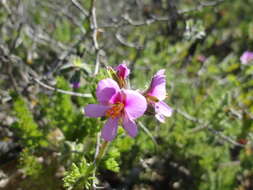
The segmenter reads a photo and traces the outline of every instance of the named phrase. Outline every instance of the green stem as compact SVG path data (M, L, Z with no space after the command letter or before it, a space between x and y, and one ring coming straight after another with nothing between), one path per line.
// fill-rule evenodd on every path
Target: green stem
M109 144L109 141L104 141L101 146L99 152L94 161L95 171L96 169L100 163L100 162L102 159Z

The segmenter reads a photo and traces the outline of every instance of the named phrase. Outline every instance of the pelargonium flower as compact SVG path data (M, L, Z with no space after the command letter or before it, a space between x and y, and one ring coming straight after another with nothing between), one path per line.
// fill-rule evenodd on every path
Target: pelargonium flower
M72 82L71 84L73 89L74 88L80 88L80 82L76 81L78 82Z
M197 61L204 63L207 59L204 55L198 55L197 57Z
M247 51L245 51L240 58L241 63L243 64L247 64L251 61L253 60L253 52Z
M130 71L127 67L126 64L123 63L121 64L116 67L115 68L116 73L117 71L117 76L120 78L125 80L130 73Z
M144 96L137 92L137 91L121 89L118 85L113 79L107 78L99 82L96 90L96 94L99 104L90 104L85 107L85 114L90 117L96 118L99 117L106 116L108 119L104 126L102 130L102 136L104 140L109 141L113 140L117 133L118 124L122 124L124 129L125 129L129 136L134 137L137 135L137 128L136 124L134 120L138 118L143 115L147 107L147 103Z
M145 96L148 103L154 109L155 113L155 117L161 122L165 122L165 117L169 117L172 115L173 111L174 110L170 107L163 101L166 97L166 79L164 72L166 71L163 69L161 70L160 70L153 76L149 89L145 92Z
M127 82L126 80L129 74L130 74L130 70L127 67L125 63L123 63L119 65L113 69L114 68L109 67L107 68L111 76L118 84L120 88L126 88L127 86Z

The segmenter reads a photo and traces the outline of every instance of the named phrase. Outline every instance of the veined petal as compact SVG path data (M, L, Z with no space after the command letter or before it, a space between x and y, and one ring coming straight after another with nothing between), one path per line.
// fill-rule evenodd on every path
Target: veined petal
M105 115L107 109L108 111L109 107L109 106L98 104L91 104L87 105L84 109L85 113L86 116L91 117L100 117Z
M123 92L125 96L125 110L127 113L130 119L135 119L143 115L147 108L147 103L145 97L141 95L141 94L136 91L130 90L124 90Z
M114 139L117 133L118 125L118 118L112 119L113 118L109 118L103 128L102 131L101 135L104 140L106 141L110 141Z
M165 69L162 69L158 70L156 74L155 75L155 76L164 75L165 75Z
M104 79L99 82L96 91L96 95L98 100L101 104L105 104L112 103L114 95L120 90L120 89L117 83L113 79L107 78L108 79Z
M129 136L134 137L137 135L138 130L135 122L129 118L127 112L123 118L123 126L125 130L126 130L129 135Z
M164 115L160 114L156 114L155 116L157 120L161 122L161 123L165 123L165 119Z
M165 99L166 97L166 77L164 73L166 71L163 69L161 70L159 70L153 77L151 82L150 87L148 90L147 94L152 95L150 96L154 96L160 100L160 101Z
M156 103L155 104L155 111L157 114L161 114L167 117L170 117L172 115L173 111L174 110L165 103L166 102L161 101Z

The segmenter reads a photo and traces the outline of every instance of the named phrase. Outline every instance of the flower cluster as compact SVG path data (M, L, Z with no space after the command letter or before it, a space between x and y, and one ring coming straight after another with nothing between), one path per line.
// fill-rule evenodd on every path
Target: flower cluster
M117 133L118 125L121 124L130 137L135 137L138 131L136 126L135 120L143 115L148 112L154 113L155 117L161 122L165 122L165 117L171 117L173 110L163 101L166 97L166 83L165 70L159 70L153 77L149 88L145 92L141 93L135 90L127 89L127 78L130 73L130 71L125 64L121 64L114 69L110 68L112 74L112 78L108 78L101 80L98 84L96 91L96 96L99 104L90 104L85 107L85 112L86 116L95 118L100 117L104 117L108 118L102 130L102 136L105 141L110 141L114 139Z

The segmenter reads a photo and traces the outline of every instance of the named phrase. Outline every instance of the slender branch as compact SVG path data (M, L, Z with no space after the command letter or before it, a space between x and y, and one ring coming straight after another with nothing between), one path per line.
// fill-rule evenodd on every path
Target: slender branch
M99 152L100 142L100 138L101 134L100 131L97 135L96 149L96 150L94 157L94 161L97 157Z
M75 7L79 9L84 15L85 16L87 16L88 18L89 14L88 11L85 10L80 4L77 0L71 0L71 1Z
M208 127L208 130L212 132L213 134L217 135L224 140L234 145L235 146L241 147L245 147L245 145L239 143L232 139L232 138L225 135L221 132L213 129L214 128Z
M134 26L138 26L149 25L155 22L166 22L170 20L170 18L168 17L157 17L153 15L152 14L152 18L144 21L136 21L132 20L128 14L126 14L122 16L123 20L127 22L130 25Z
M96 168L97 166L97 164L98 166L105 153L105 151L106 151L109 144L109 141L105 141L101 144L99 152L95 158L94 162L95 166Z
M115 22L112 24L104 24L98 27L103 29L106 28L115 28L117 29L121 27L127 26L142 27L140 26L150 25L154 23L161 22L167 22L171 19L167 17L158 17L154 16L150 19L145 20L141 21L136 21L132 20L129 16L124 16L123 15L122 20L118 21L120 22Z
M229 137L225 135L221 132L216 130L209 126L211 125L211 124L207 122L205 122L194 117L185 112L182 111L178 109L176 111L185 118L189 120L197 123L201 125L200 126L195 128L191 130L192 133L197 132L204 129L207 129L214 134L217 135L224 140L235 146L241 147L245 147L245 146L237 142L230 137Z
M166 23L171 20L171 18L167 16L163 17L158 17L154 15L151 15L152 18L150 19L139 21L134 21L133 18L132 20L128 14L126 14L122 16L122 20L115 22L112 24L105 24L101 26L98 27L101 28L118 28L126 26L131 26L138 27L148 25L159 22L166 22ZM222 3L226 1L224 0L216 0L218 1L206 2L201 2L195 7L190 9L182 10L178 10L178 14L179 16L183 16L185 14L192 13L190 12L200 11L204 8L209 7L213 7L217 6Z
M143 47L139 45L137 45L133 43L127 42L122 36L119 31L116 33L116 39L123 45L127 47L134 48L140 50L138 49L143 49Z
M100 64L100 52L99 50L96 54L96 60L95 69L93 74L96 75L97 75L99 70Z
M100 131L97 135L96 150L94 157L94 162L92 163L97 164L95 163L99 153L100 141L101 134ZM97 181L93 180L93 187L94 189L98 189L97 185L96 187L96 182ZM96 174L96 169L93 170L93 176L95 180Z
M37 79L33 78L33 80L43 87L49 90L58 92L69 95L82 97L91 98L92 96L92 95L87 93L87 94L78 93L70 91L68 91L56 88L48 85L44 83Z
M147 133L147 135L151 138L155 145L157 145L157 142L149 130L145 127L143 123L139 121L138 123L140 127L144 130L145 133Z
M17 34L13 41L12 42L10 50L11 48L11 52L12 51L16 48L18 40L21 34L22 26L23 28L23 23L21 23L18 25Z
M96 14L96 0L92 0L91 2L90 13L90 23L93 23L91 24L90 24L90 28L92 31L92 39L95 50L96 60L95 69L93 74L96 75L97 75L98 71L99 71L100 63L100 52L101 54L99 46L97 39L98 33L99 33L98 28Z
M96 9L95 4L96 6L96 0L92 0L91 13L91 19L93 34L92 33L93 39L93 43L95 47L96 50L100 48L99 47L97 40L98 28L96 14Z
M195 7L190 9L178 11L178 13L182 15L185 14L192 13L190 12L200 11L204 8L209 7L213 7L217 6L222 3L226 1L224 0L216 0L218 1L203 2L199 2L199 4Z

